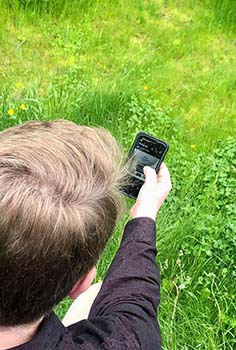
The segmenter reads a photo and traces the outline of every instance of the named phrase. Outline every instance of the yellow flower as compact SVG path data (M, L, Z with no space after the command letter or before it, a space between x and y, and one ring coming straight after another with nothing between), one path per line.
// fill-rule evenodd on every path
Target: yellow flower
M70 55L67 60L67 64L70 65L74 65L76 62L76 57L74 55Z
M19 36L16 38L20 41L25 41L27 39L25 37L20 35L21 36Z
M19 89L24 87L25 86L21 83L23 82L17 82L16 85L17 88Z
M177 39L176 38L173 42L174 45L179 46L181 44L181 40Z
M148 90L148 86L146 85L143 87L145 91Z
M191 148L194 149L196 148L196 145L195 144L191 144Z
M21 104L20 107L21 110L26 110L26 105L25 104Z
M8 115L13 116L14 114L14 109L10 108L8 111Z

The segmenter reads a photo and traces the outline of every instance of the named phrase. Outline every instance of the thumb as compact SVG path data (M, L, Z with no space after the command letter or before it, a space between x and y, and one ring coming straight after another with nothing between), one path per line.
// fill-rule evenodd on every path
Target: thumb
M155 169L154 169L149 166L145 166L143 169L145 177L145 182L146 184L150 184L151 185L156 184L157 180L157 175Z

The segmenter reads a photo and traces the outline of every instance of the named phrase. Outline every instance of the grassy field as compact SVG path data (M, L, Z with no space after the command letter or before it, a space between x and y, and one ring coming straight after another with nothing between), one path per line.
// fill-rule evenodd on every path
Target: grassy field
M28 120L49 120L65 118L80 124L103 126L109 129L127 152L137 132L141 129L169 142L170 150L166 159L172 176L173 190L159 213L157 224L157 245L159 253L157 259L162 274L162 295L159 316L162 334L163 350L233 350L236 346L236 183L236 83L235 57L236 47L235 34L236 10L229 1L158 1L154 0L72 1L0 0L1 9L0 24L0 130ZM127 199L127 209L99 263L97 279L103 278L119 244L121 233L133 201ZM62 317L71 301L65 299L57 309L58 316Z

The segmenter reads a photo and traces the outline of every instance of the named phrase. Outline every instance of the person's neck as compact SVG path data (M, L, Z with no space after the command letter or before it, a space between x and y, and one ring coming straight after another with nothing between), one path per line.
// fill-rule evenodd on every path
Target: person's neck
M34 323L29 325L25 325L14 327L0 327L0 350L10 349L28 342L32 339L37 332L37 330L39 326L43 319L43 316L40 320Z

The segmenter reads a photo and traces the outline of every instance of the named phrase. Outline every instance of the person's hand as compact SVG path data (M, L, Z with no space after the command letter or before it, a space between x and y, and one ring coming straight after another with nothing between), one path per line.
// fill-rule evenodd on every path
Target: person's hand
M159 209L172 188L170 176L169 171L166 165L162 161L158 175L152 167L146 166L143 168L145 176L145 183L142 185L135 203L130 211L130 215L132 218L143 217L149 217L155 220Z

